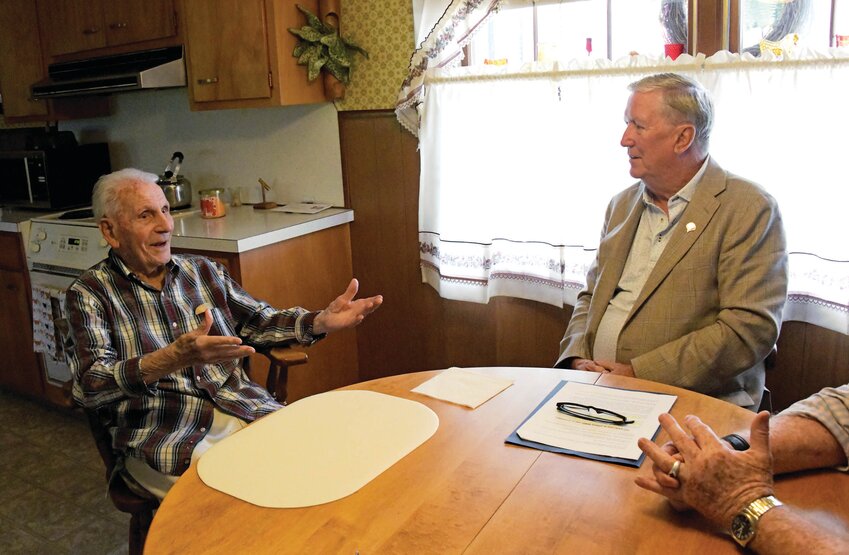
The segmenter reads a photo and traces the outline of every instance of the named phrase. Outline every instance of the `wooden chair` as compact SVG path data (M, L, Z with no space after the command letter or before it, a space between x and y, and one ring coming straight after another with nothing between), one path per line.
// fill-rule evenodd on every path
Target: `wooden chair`
M154 511L160 503L154 496L144 497L131 490L119 476L112 477L118 458L112 447L111 435L94 411L86 410L86 414L97 448L106 468L105 476L108 486L108 496L117 510L130 515L129 536L129 555L141 555L146 536L152 520Z
M142 553L145 541L154 513L160 503L154 496L147 497L139 494L129 488L120 476L112 478L118 459L117 454L113 451L111 435L94 411L85 410L95 444L106 468L105 476L108 486L108 496L117 510L130 515L129 536L129 555L138 555ZM295 351L287 347L277 347L261 353L269 359L270 365L265 387L279 402L285 402L287 392L288 366L303 364L309 359L305 352ZM246 358L245 369L250 376L249 363Z

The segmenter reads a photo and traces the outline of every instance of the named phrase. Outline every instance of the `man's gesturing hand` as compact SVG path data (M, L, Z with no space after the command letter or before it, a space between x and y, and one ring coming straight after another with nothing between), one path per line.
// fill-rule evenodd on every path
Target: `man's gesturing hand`
M216 363L244 357L254 353L255 349L249 346L243 346L241 338L233 336L214 336L208 335L213 323L212 311L208 309L201 314L203 319L197 328L179 337L174 343L178 359L182 367L198 364Z
M212 336L208 335L213 323L212 310L206 309L202 314L202 319L197 328L184 334L168 346L143 356L139 364L144 382L149 384L171 373L186 367L198 364L215 363L245 357L255 352L253 347L242 345L242 341L239 337L227 336Z
M328 307L317 315L313 323L313 333L320 334L336 331L357 325L369 314L378 308L383 303L383 297L379 295L363 299L353 300L358 290L358 279L352 279L345 292L330 303Z

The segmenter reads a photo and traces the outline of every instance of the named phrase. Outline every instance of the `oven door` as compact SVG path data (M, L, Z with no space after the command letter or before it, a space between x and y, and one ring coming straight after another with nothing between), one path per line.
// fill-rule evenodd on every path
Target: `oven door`
M68 388L72 379L71 371L66 359L65 338L67 331L67 322L64 311L65 291L75 279L71 277L36 271L30 271L33 305L33 347L38 356L42 359L46 382L55 386Z

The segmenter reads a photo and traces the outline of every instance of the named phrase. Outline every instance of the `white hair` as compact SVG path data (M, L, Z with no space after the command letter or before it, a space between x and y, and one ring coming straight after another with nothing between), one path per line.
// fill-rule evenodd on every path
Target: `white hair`
M119 201L119 190L125 186L133 186L137 183L157 183L158 175L133 168L126 168L101 176L94 185L92 197L92 209L97 222L105 216L116 217L121 208Z

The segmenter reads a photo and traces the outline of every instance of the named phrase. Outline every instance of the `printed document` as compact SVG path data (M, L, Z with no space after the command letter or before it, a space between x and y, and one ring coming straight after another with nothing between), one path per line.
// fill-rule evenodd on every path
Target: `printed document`
M677 397L672 395L622 389L575 382L564 382L515 432L523 440L544 444L567 451L635 461L641 458L642 453L636 445L639 437L653 438L658 429L658 415L670 410ZM555 405L559 402L569 402L601 408L623 415L629 420L634 420L632 424L619 425L586 420L560 412Z

